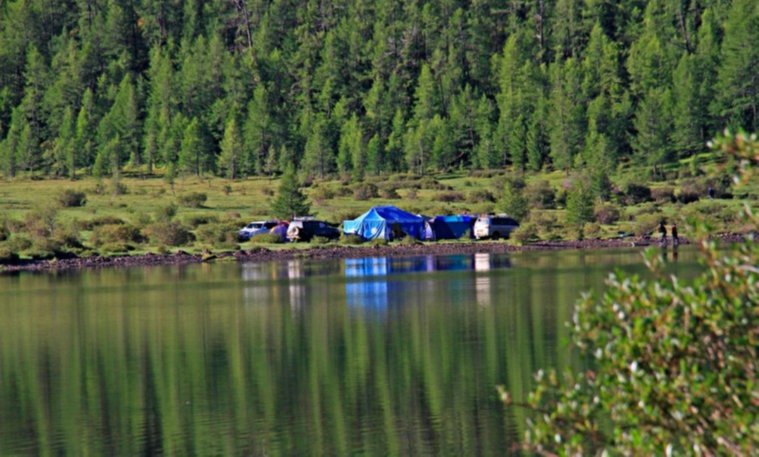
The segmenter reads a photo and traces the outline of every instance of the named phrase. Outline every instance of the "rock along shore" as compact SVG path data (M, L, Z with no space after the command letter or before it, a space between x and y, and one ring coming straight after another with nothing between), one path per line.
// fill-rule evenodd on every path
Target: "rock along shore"
M306 249L283 249L273 250L261 247L246 250L228 251L211 254L191 254L184 251L168 254L149 254L116 256L97 256L42 260L21 260L0 265L0 273L24 271L57 271L87 268L103 268L171 265L181 265L222 260L234 260L240 262L259 262L298 259L331 259L388 256L439 255L485 253L498 253L577 249L593 249L642 247L659 245L658 240L649 238L629 237L624 239L560 241L541 241L522 246L515 246L502 242L477 242L381 245L369 246L350 246L330 245L314 247ZM718 241L733 242L743 240L743 234L729 234L716 237ZM679 245L692 244L689 240L681 238Z

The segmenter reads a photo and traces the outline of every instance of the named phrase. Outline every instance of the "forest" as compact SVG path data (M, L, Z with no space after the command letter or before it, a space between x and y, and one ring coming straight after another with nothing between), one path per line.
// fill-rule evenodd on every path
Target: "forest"
M759 124L759 4L754 0L440 0L436 1L350 0L20 0L0 2L0 169L3 176L102 177L127 172L143 175L217 175L235 179L255 175L276 175L293 163L301 177L362 180L365 176L402 172L417 174L510 167L518 171L579 170L601 179L625 163L641 166L655 175L662 166L704 151L707 140L727 127L755 132Z

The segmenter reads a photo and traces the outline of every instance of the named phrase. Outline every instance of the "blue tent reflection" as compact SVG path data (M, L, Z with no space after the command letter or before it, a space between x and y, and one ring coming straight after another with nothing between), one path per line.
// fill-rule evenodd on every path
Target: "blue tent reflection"
M405 281L402 275L426 272L461 271L486 271L497 268L507 268L511 266L508 257L488 254L463 254L444 256L381 257L344 259L344 274L346 278L345 293L348 306L380 310L387 308L398 297L405 292L407 287L413 287L413 281ZM484 283L475 276L474 281L480 289ZM468 279L460 278L450 283L460 285L461 280L470 281Z

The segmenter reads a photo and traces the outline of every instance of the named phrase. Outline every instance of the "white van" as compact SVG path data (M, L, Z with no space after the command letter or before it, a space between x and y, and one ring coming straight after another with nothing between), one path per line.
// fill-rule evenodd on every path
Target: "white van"
M519 223L514 219L506 215L481 215L475 222L473 227L475 239L491 238L493 239L508 238L511 232L519 226Z

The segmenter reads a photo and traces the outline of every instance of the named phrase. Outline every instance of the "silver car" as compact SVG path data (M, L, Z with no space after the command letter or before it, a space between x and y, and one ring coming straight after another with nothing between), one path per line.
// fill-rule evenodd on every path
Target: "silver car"
M248 224L238 232L238 238L242 241L246 241L255 236L261 234L269 233L270 229L277 225L277 221L255 221Z
M516 220L506 215L485 215L478 217L473 227L475 239L489 238L493 239L508 238L511 232L517 228L519 224Z

